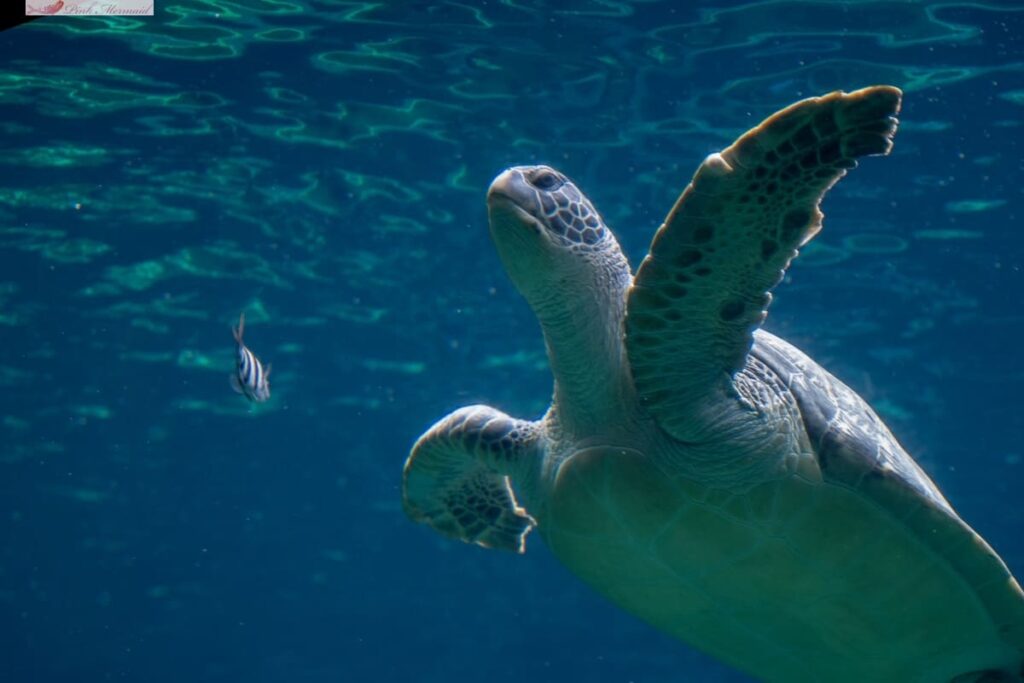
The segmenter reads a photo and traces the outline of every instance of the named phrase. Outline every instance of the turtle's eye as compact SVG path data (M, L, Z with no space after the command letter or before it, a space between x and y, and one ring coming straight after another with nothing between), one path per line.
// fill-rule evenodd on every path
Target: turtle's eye
M553 190L561 186L564 182L555 173L546 170L539 173L530 179L531 184L540 190L549 191Z

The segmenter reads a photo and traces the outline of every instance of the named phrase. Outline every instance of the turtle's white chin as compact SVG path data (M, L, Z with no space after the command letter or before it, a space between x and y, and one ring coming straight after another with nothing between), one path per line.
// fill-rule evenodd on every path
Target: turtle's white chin
M528 227L538 231L542 228L536 218L528 211L520 206L514 199L493 191L488 197L488 210L492 232L499 229L506 230L514 230Z
M494 193L488 196L489 223L491 235L506 271L516 287L532 306L539 293L549 290L548 282L551 276L560 271L558 263L558 252L563 251L554 242L548 231L536 217L509 197Z
M504 251L509 248L514 249L546 250L557 247L548 230L532 212L524 208L514 199L498 193L491 193L488 198L489 227L493 239L504 256Z

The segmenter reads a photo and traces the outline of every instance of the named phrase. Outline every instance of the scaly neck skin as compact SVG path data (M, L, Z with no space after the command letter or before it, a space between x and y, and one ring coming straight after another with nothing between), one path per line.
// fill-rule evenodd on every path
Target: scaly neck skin
M623 343L623 323L627 290L631 281L629 265L617 249L610 253L593 254L593 260L572 274L576 281L556 296L538 298L531 303L544 331L549 360L555 380L553 417L559 430L578 438L599 432L610 423L618 423L633 395Z

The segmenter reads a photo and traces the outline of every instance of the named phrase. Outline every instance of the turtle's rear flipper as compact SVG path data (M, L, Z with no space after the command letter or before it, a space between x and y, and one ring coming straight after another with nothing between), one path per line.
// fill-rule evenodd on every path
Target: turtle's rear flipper
M436 424L416 442L405 465L403 475L403 503L405 511L414 521L426 523L443 534L486 547L506 549L521 553L525 548L525 536L537 523L517 502L508 476L521 468L523 458L528 456L533 440L533 428L529 422L518 420L487 406L470 406L456 411Z
M1024 665L1022 665L1021 675L1017 676L1006 672L994 670L982 671L974 672L955 677L950 683L1017 683L1024 680Z

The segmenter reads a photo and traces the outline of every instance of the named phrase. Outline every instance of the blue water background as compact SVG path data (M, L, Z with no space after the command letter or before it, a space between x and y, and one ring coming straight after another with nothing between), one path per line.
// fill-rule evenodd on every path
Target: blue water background
M967 520L995 546L1018 576L1024 574L1022 406L1024 257L1021 143L1024 123L1024 4L958 2L392 2L157 0L156 18L48 17L0 35L0 599L0 679L7 681L227 681L266 682L388 681L677 683L749 680L613 608L560 566L536 537L522 557L457 544L405 519L400 506L400 470L412 441L436 419L463 404L486 401L512 414L536 418L547 406L551 381L535 319L506 278L486 232L484 197L489 180L509 164L549 163L569 174L594 201L636 266L660 221L701 160L780 107L805 96L887 82L905 89L901 128L891 158L866 160L827 196L825 229L778 288L766 327L800 346L870 400ZM229 325L248 311L247 342L273 369L273 401L254 410L227 385L234 354Z

